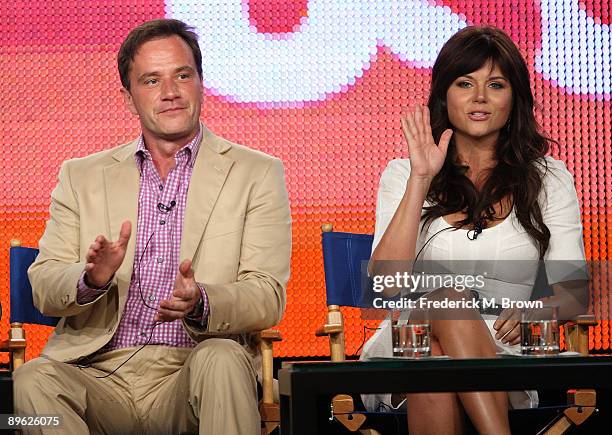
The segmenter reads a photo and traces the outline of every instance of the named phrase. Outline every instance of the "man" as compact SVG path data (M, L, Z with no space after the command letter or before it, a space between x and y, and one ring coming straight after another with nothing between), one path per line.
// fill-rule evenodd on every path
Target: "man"
M182 21L157 19L133 29L122 44L118 58L124 100L129 110L140 119L141 138L116 148L63 163L51 203L50 218L40 244L40 253L29 271L35 304L44 314L62 317L40 357L27 363L15 372L15 405L17 414L61 414L63 421L62 433L143 433L260 434L256 392L255 346L250 333L273 326L281 319L285 306L285 288L289 277L290 241L290 214L281 161L217 137L199 122L203 91L201 57L196 35Z

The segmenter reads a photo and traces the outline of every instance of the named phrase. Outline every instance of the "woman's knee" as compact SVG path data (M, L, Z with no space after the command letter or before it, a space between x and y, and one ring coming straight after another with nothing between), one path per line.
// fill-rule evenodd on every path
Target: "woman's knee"
M440 356L444 355L444 352L442 348L438 339L432 334L430 338L430 345L431 355L434 356Z

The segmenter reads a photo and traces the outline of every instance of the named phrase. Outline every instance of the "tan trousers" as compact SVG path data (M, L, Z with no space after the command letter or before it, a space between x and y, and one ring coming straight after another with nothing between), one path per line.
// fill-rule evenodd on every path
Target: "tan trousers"
M32 360L20 367L14 374L15 413L21 415L61 414L62 429L37 428L24 433L33 434L173 434L194 433L216 435L244 434L249 435L260 434L260 418L257 406L256 374L249 355L238 343L227 339L207 339L193 349L184 349L161 346L146 346L113 374L103 379L95 378L108 374L133 354L138 348L119 349L92 358L87 368L79 368L75 365L51 360L43 357Z

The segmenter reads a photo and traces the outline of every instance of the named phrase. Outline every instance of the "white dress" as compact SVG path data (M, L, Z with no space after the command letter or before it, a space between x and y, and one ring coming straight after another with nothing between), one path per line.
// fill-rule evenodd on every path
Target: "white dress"
M466 229L442 231L431 239L419 256L418 260L492 260L497 266L487 273L484 287L478 290L482 297L499 299L503 297L516 301L525 301L530 299L537 272L538 248L520 224L513 209L505 221L482 231L475 241L468 239ZM579 205L572 176L562 162L546 156L548 169L543 178L543 188L538 198L544 222L551 232L549 247L544 257L545 262L552 260L569 260L577 266L572 270L571 279L588 278L584 273L585 258ZM372 250L378 245L403 196L410 173L410 163L408 159L398 159L390 162L381 177L377 199L375 232ZM392 356L390 323L388 319L379 324L380 328L365 344L361 358ZM512 409L537 407L538 402L537 391L515 391L508 393ZM428 239L437 232L450 226L443 218L437 218L418 235L416 253L420 250ZM391 404L390 394L362 395L366 407L373 411L379 408L380 403ZM547 277L550 284L569 280L567 268L547 267ZM519 345L510 346L494 338L497 348L499 354L521 354ZM482 316L494 337L495 333L492 327L496 316ZM477 271L462 270L465 275ZM460 261L463 267L471 262ZM521 267L507 267L518 263ZM514 263L506 260L522 260ZM531 263L534 267L523 267Z

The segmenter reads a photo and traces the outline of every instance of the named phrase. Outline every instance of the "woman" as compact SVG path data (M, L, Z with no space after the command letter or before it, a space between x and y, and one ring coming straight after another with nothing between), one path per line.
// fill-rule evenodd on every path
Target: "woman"
M492 27L468 27L458 32L444 45L433 67L431 91L427 107L418 106L402 120L402 128L408 144L409 159L391 161L382 175L378 195L374 247L370 268L374 274L384 274L384 260L429 260L543 260L585 260L579 207L572 177L562 162L546 157L550 141L539 133L533 110L534 105L527 67L517 48L505 33ZM510 434L507 413L509 407L508 392L468 392L464 393L407 394L406 400L410 434L459 433L464 430L466 413L479 433ZM497 316L466 308L452 317L457 320L431 320L431 346L433 355L447 355L453 358L494 357L498 352L519 353L519 322L513 310L504 310ZM497 276L488 276L485 287L478 290L481 297L529 300L538 267L505 273L500 266ZM585 302L567 291L585 281L566 282L564 276L546 271L554 292L548 302L560 305L560 318L567 318L580 312ZM389 321L366 345L363 355L390 354ZM466 298L463 293L440 290L435 295L440 298ZM529 407L537 404L537 395L519 391Z

